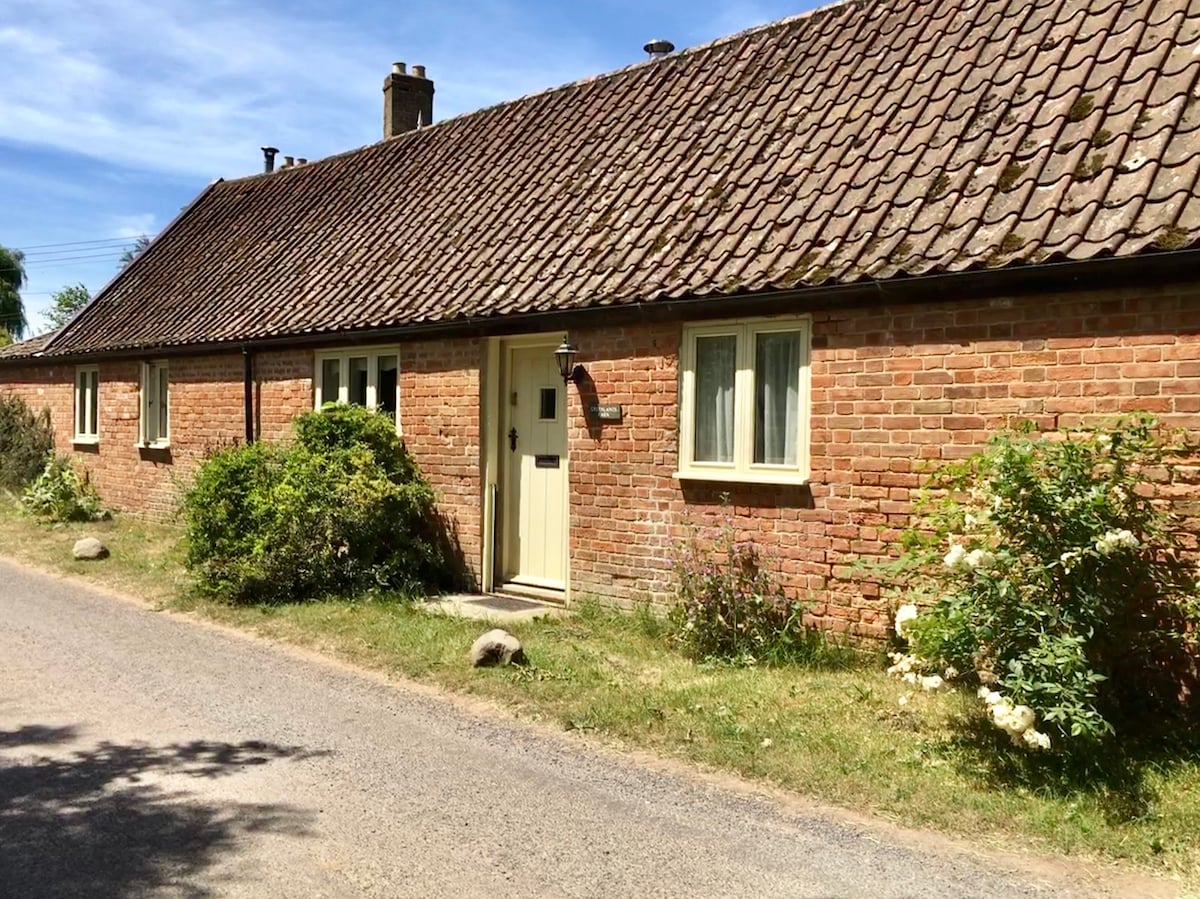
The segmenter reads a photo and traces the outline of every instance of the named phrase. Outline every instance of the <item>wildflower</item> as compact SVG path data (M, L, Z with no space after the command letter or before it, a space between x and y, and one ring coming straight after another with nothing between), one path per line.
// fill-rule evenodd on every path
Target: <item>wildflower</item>
M1096 439L1096 443L1101 449L1106 451L1112 447L1112 437L1107 434L1099 434Z
M918 611L915 604L906 604L899 607L894 616L894 629L898 637L902 639L906 639L906 635L904 631L904 625L917 617Z
M928 691L935 691L939 689L944 685L944 681L942 677L938 675L932 675L928 676L922 676L918 678L918 682L922 689Z
M1063 552L1060 556L1060 561L1065 572L1070 573L1073 569L1081 557L1082 553L1076 550Z
M963 562L968 569L984 569L990 567L994 559L993 554L987 550L979 549L975 549L966 554Z
M901 679L904 683L915 686L918 680L918 676L912 672L908 672L902 675Z
M965 548L959 544L953 544L948 552L944 557L944 563L948 569L955 570L962 566L967 555Z
M761 748L769 748L774 744L771 738L767 737L762 740L760 744Z
M898 701L898 705L902 707L906 706L908 703L911 695L906 693L899 696Z
M959 677L960 672L953 666L948 666L944 672L944 676L945 680L950 681Z

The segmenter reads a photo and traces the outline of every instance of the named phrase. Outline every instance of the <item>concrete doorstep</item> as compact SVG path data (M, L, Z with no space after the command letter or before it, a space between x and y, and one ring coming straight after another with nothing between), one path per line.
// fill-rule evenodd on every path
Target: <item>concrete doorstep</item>
M428 600L421 606L426 612L500 623L526 621L546 616L567 614L567 610L560 605L529 598L497 594L452 594Z

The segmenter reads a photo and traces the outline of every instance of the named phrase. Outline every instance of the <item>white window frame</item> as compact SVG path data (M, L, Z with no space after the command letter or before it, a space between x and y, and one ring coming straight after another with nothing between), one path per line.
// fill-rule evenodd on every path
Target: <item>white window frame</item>
M142 363L140 387L139 444L143 447L156 448L164 448L170 446L170 385L169 366L167 360L156 360ZM163 415L165 428L159 429L157 399L161 392L166 395L166 409ZM160 383L165 378L165 391L160 391Z
M684 325L680 353L680 385L678 471L674 475L677 479L772 484L806 484L810 476L811 394L811 318L806 316L735 319ZM760 333L800 331L801 339L798 385L798 408L797 460L795 466L753 463L755 435L755 339ZM696 345L699 337L736 336L734 396L734 436L733 459L727 463L694 460L695 436Z
M99 440L99 367L95 365L76 366L74 397L73 442L77 444L97 444ZM82 411L86 429L81 430L79 426ZM94 418L95 428L89 429Z
M351 358L367 358L367 408L378 409L378 358L384 356L395 356L397 366L397 380L395 401L397 434L401 434L400 378L401 372L401 357L399 345L385 346L356 347L349 349L327 350L318 351L314 354L313 399L314 409L320 409L324 392L324 363L329 360L337 360L339 364L339 385L337 403L349 404L349 362Z

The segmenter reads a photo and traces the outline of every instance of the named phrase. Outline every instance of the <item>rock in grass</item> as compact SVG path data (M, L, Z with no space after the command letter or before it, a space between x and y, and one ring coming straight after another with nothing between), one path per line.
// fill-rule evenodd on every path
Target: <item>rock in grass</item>
M521 665L527 663L521 642L513 635L502 629L494 629L482 635L474 642L470 654L471 663L475 667L485 667L510 664Z
M77 560L101 560L108 557L109 551L101 541L93 537L85 537L75 542L73 549L73 557Z

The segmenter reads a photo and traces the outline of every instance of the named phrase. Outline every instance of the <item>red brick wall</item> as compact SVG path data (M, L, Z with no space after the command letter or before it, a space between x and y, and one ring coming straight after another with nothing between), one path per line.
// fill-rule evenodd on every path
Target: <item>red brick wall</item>
M592 383L572 396L571 467L572 590L622 604L667 597L673 550L687 533L686 520L709 526L722 520L721 493L729 494L734 527L771 548L788 591L810 601L811 616L833 630L878 637L886 628L885 603L851 567L859 557L885 555L894 547L923 465L970 454L996 431L1028 417L1046 427L1067 426L1137 410L1153 411L1168 424L1200 431L1200 291L1158 291L974 301L824 312L813 315L811 459L811 486L745 486L675 481L678 326L573 330ZM584 426L581 403L623 404L624 421Z
M922 465L969 454L996 430L1028 417L1049 428L1135 410L1150 410L1171 424L1200 431L1200 291L1154 291L944 303L824 312L813 315L811 485L767 486L717 485L675 481L680 324L572 330L590 380L570 392L570 578L574 597L594 596L621 605L668 598L672 555L690 521L711 525L722 518L721 494L728 493L734 526L772 549L788 591L809 600L812 616L832 629L871 637L884 633L886 609L875 588L851 570L856 558L889 553L905 520ZM137 364L125 362L101 364L102 440L98 452L78 454L107 500L118 507L164 514L172 510L177 488L208 445L243 438L241 356L232 354L171 361L172 449L163 459L137 449ZM480 340L407 343L401 350L401 420L405 440L440 496L442 511L476 577L480 560ZM294 415L312 406L312 353L292 350L256 357L257 432L268 439L284 439ZM0 388L22 393L34 406L52 406L60 447L69 445L74 366L0 367ZM622 422L588 422L582 408L591 403L623 405ZM1194 485L1183 498L1200 508Z

